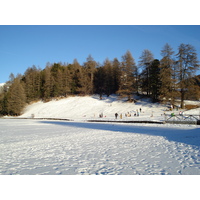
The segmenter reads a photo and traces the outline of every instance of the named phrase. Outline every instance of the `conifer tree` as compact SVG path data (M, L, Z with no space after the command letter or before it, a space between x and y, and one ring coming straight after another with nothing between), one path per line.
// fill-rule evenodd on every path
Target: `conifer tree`
M155 59L151 64L149 70L149 92L153 102L157 102L159 98L160 87L161 83L160 76L160 63L158 59Z
M7 97L7 93L6 92L2 92L4 93L0 94L0 114L3 115L7 115L8 113Z
M42 89L43 99L46 101L52 97L53 86L53 82L51 74L51 70L50 66L46 66L46 67L43 72L43 85Z
M41 83L40 70L38 69L33 65L33 66L28 68L25 73L22 79L23 81L23 86L24 86L27 99L27 102L31 102L32 101L40 98L41 94Z
M53 86L52 96L54 97L58 97L63 95L63 80L62 76L64 69L61 63L54 63L52 67L51 68L51 74L52 78Z
M9 114L8 111L9 113L8 108L8 100L7 96L9 89L14 82L15 78L14 74L12 72L9 77L9 81L6 82L3 87L2 92L0 95L0 105L1 103L0 109L1 107L0 112L0 114L4 115L8 115Z
M7 113L11 115L20 115L24 107L26 102L26 98L24 89L21 84L19 78L15 78L14 81L10 87L6 95L7 107Z
M84 63L84 67L83 71L84 77L84 83L85 93L89 94L93 94L94 92L94 86L93 88L94 82L94 74L96 70L97 63L94 60L90 54L87 59L87 62Z
M145 49L142 53L141 57L140 58L139 65L141 72L139 79L140 84L139 85L139 86L142 90L142 92L146 92L147 95L149 95L150 91L150 78L149 74L150 66L152 62L154 59L154 57L151 51L147 49Z
M106 59L104 62L104 66L103 67L105 76L104 79L105 79L104 81L104 85L105 89L104 90L106 95L108 96L113 93L114 93L114 73L113 69L112 64L109 60L110 59Z
M120 63L117 58L114 58L113 62L112 63L113 69L114 83L114 93L115 93L119 90L120 82L121 72L120 67Z
M82 68L78 61L76 60L78 59L74 59L73 64L71 66L71 76L69 80L70 80L71 84L70 83L71 87L71 90L73 94L82 93L81 85L82 81L81 83L82 72Z
M98 68L97 69L95 73L94 80L95 93L101 94L100 95L100 99L104 93L105 94L108 96L117 92L119 89L121 75L120 62L115 58L113 62L112 62L108 59L105 60L103 66L102 66Z
M200 86L197 84L195 76L194 78L191 79L195 79L191 82L193 83L189 85L187 91L185 95L185 99L187 99L199 101L200 99Z
M105 92L105 71L103 67L102 66L96 69L98 70L95 71L94 78L94 92L100 95L100 99L102 99L102 96Z
M195 49L192 45L188 44L181 44L178 49L177 58L177 69L178 73L177 73L179 84L180 93L181 99L181 108L185 107L184 106L184 102L187 91L191 85L194 85L194 79L191 78L194 77L194 76L196 72L199 68L199 62L197 58L197 54Z
M4 107L3 103L4 99L4 94L3 90L1 90L0 95L0 115L3 115Z
M160 62L160 69L161 67L160 74L161 85L160 88L160 99L165 102L171 101L171 104L174 104L176 96L177 97L176 78L175 62L173 59L174 52L170 45L168 44L166 44L161 52L162 58Z
M70 70L67 64L64 68L63 77L64 96L69 95L67 94L71 94L72 91L71 88L72 74L71 76Z
M190 85L186 94L186 99L196 100L200 100L200 75L196 76L195 75L192 79L194 80L192 82L195 84Z
M120 84L118 92L121 95L119 96L126 97L124 96L128 97L128 100L132 99L131 98L131 94L133 94L133 92L136 92L136 76L137 68L133 57L130 51L127 51L125 55L122 56L121 71L121 77Z

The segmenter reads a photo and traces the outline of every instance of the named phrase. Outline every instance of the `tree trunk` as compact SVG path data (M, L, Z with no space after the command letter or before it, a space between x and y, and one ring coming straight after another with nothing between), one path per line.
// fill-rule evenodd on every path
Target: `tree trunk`
M183 90L181 90L181 105L180 105L183 110L184 107L184 103L185 95L185 91Z

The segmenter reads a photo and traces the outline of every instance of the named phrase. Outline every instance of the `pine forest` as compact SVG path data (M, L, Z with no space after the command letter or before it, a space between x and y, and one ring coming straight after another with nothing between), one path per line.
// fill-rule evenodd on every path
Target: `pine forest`
M107 59L101 64L96 62L90 54L82 66L75 58L72 64L60 63L47 64L43 70L34 66L28 68L23 75L19 74L15 77L12 73L0 93L0 115L11 115L15 116L20 115L26 105L39 100L46 102L56 98L66 97L72 95L89 95L98 94L100 99L105 95L117 94L120 97L127 97L127 101L133 102L133 94L135 94L151 98L153 102L168 103L175 104L176 100L180 100L182 109L184 106L184 100L188 99L195 100L200 100L200 75L197 76L196 73L199 69L199 63L195 48L189 44L181 44L175 53L169 44L165 44L161 52L161 59L159 60L154 58L153 53L146 48L142 53L137 66L130 50L123 55L119 61L116 57L112 61Z

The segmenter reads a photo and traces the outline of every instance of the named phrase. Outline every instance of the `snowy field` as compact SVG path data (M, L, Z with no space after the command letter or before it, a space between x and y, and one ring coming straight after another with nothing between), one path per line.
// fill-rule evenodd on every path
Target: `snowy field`
M104 123L73 122L61 121L54 121L27 119L0 119L0 175L20 174L35 175L35 174L64 175L84 175L88 174L93 175L148 175L182 175L180 174L200 175L200 126L188 125L128 124Z

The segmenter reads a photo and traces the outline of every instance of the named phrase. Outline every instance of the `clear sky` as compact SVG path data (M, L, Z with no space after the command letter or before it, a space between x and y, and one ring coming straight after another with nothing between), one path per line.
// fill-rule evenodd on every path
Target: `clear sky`
M181 43L190 44L196 48L199 61L200 59L200 25L193 26L191 25L176 26L160 25L155 26L121 25L108 25L96 26L92 25L84 26L74 25L76 26L65 25L61 26L57 25L45 26L44 25L38 26L8 26L0 25L0 83L8 81L10 73L17 75L17 73L23 74L28 67L32 67L34 65L43 69L45 68L47 62L53 63L55 62L72 63L75 57L81 65L84 62L90 53L96 62L103 63L106 58L113 60L116 56L121 62L121 57L125 54L127 50L130 50L137 64L138 62L143 50L148 49L154 54L154 58L161 59L160 53L164 45L168 43L172 46L175 52Z

